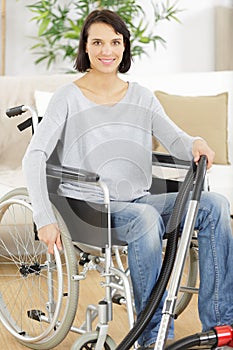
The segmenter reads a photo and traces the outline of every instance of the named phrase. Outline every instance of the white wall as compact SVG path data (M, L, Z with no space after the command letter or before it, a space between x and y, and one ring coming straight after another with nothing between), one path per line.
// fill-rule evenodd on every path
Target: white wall
M158 34L165 38L167 42L167 47L166 49L159 44L155 52L151 47L148 51L149 57L144 56L142 60L136 59L132 67L132 72L138 73L142 71L146 73L157 72L162 73L206 71L214 70L214 10L217 0L179 0L179 7L185 9L179 15L182 25L174 21L159 24L156 29ZM43 74L48 72L43 65L34 65L35 56L30 52L30 48L35 42L29 37L36 34L35 23L29 21L32 15L30 11L24 7L28 4L32 3L32 0L6 0L7 4L7 15L6 19L7 25L6 52L6 75L20 75ZM141 0L145 9L150 17L151 9L149 0ZM62 67L53 67L49 72L61 72Z
M182 24L175 22L163 22L157 27L158 35L162 35L167 40L167 49L158 44L157 51L151 53L149 58L145 58L144 60L137 63L137 69L147 69L148 72L152 70L155 72L180 72L205 71L214 70L214 7L213 0L194 0L181 0L179 3L179 7L185 10L178 15L182 23Z

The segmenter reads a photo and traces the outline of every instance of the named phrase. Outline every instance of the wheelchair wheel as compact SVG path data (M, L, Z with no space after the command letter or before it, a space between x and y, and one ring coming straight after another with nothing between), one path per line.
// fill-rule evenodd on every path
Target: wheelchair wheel
M70 277L77 274L76 256L70 236L65 224L56 209L54 208L61 234L63 247L63 251L59 253L56 248L54 256L47 253L47 247L35 237L35 229L32 217L32 209L24 188L12 191L4 197L6 200L0 203L0 320L7 330L22 344L33 349L51 349L60 343L68 333L76 313L79 289L78 283Z
M0 203L13 198L18 199L24 200L28 202L29 204L29 200L27 188L23 187L18 187L20 188L16 188L8 192L2 197L0 199Z
M178 316L183 312L190 302L194 293L197 293L196 286L198 274L198 249L196 245L197 244L191 244L185 264L184 271L182 276L181 283L176 304L175 314Z
M95 345L97 342L98 337L98 333L97 331L93 331L95 332L86 333L79 337L76 342L72 345L71 350L90 350L94 349ZM114 350L116 347L116 345L113 339L109 336L107 336L104 344L104 348L102 349L109 350Z

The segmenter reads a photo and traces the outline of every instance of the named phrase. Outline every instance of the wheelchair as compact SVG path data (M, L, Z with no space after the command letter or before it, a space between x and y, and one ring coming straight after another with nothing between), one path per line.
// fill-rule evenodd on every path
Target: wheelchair
M116 348L115 342L108 334L108 324L113 318L113 303L122 304L126 309L129 329L133 328L135 321L134 305L129 270L126 263L122 262L122 256L127 258L127 243L116 240L111 233L111 218L108 189L97 174L72 169L62 168L49 164L47 168L47 178L49 194L61 233L63 251L58 251L54 246L54 255L47 254L47 246L38 240L36 227L31 216L33 211L26 188L18 188L8 193L0 199L0 320L4 326L21 344L33 349L50 349L55 347L63 341L69 331L74 331L80 335L70 350L89 349L105 349L112 350ZM196 286L198 278L198 251L197 236L194 232L188 252L175 312L177 316L187 307L194 293L198 293ZM93 270L99 272L104 292L103 297L97 305L88 304L85 318L79 327L73 325L79 302L79 286L82 280L86 279L89 272ZM57 192L58 187L64 180L72 182L87 182L101 188L104 194L104 204L87 203L79 200L59 196ZM152 157L152 163L154 167L162 166L186 169L190 164L154 153ZM155 176L152 183L151 192L163 192L167 190L177 191L180 185L179 181L161 179ZM9 110L11 117L31 109L25 105ZM32 123L28 120L20 124L19 128L23 129Z

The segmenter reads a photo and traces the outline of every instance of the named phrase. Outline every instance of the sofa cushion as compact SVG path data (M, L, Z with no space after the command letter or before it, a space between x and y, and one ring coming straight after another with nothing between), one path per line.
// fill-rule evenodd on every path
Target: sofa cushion
M49 92L45 91L36 90L34 94L36 110L37 110L38 116L43 117L46 111L48 105L53 94L53 92Z
M155 91L156 96L162 105L165 111L174 122L182 129L192 136L199 136L204 138L215 152L215 164L229 164L228 155L228 134L227 130L228 116L228 93L226 92L211 96L181 96L169 94L161 91ZM164 151L163 147L160 144L157 148L158 151Z

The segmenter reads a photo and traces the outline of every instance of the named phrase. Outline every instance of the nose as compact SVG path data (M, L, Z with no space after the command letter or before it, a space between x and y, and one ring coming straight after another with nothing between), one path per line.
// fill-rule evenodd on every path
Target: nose
M111 46L110 44L106 43L102 46L102 54L106 55L110 55L112 51Z

